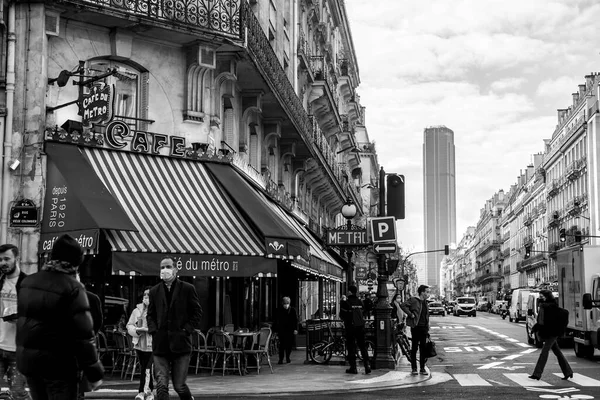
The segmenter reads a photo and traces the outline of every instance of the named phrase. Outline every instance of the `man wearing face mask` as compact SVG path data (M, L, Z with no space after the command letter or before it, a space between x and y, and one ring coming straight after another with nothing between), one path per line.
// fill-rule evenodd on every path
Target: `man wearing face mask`
M14 399L31 399L25 389L26 383L26 378L17 370L16 363L16 341L17 294L21 287L21 283L26 276L20 269L17 262L19 251L17 247L11 244L5 244L0 246L0 315L2 318L0 320L0 377L7 375L11 393Z
M150 289L147 317L148 332L152 337L152 346L155 378L156 400L169 400L169 391L168 381L170 372L174 389L182 400L194 399L186 382L192 347L192 341L191 336L195 328L199 328L202 311L197 293L194 286L177 278L177 269L173 258L166 256L160 261L160 275L162 282Z
M282 298L282 307L279 308L277 312L275 324L275 330L278 334L280 343L279 350L279 360L278 364L283 364L284 354L286 357L286 362L291 363L291 353L294 341L294 337L297 333L298 321L296 310L290 306L291 301L288 296Z

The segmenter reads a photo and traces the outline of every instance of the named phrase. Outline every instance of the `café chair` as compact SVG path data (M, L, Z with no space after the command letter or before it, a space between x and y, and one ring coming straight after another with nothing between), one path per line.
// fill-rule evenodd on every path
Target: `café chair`
M242 350L234 348L232 337L227 332L221 331L214 332L213 338L215 346L215 353L212 365L211 375L213 375L216 366L220 359L222 361L222 366L221 366L223 377L226 370L238 371L239 374L242 375L241 364L241 358L243 354ZM232 367L228 367L228 362L232 361Z
M248 350L244 350L243 354L245 358L245 364L247 369L256 368L258 375L260 372L261 364L264 358L266 358L272 374L273 370L269 354L269 346L272 335L272 330L268 327L262 327L258 333L258 340L255 346L253 343L252 348ZM247 359L248 355L254 357L257 366L249 366Z
M234 324L226 324L223 330L228 333L233 333L235 331L234 328Z
M199 369L212 369L212 365L213 357L215 353L215 348L209 349L208 345L207 336L199 330L195 330L192 336L192 360L194 355L196 356L195 373L197 374Z

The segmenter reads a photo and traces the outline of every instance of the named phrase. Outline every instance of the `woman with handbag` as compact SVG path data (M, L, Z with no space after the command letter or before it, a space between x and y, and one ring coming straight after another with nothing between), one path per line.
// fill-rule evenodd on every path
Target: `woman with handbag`
M412 338L411 353L411 358L412 375L429 375L425 367L427 359L426 349L427 341L429 337L429 313L427 299L430 293L430 288L426 285L421 285L418 289L418 296L410 298L399 307L407 314L407 324L411 329ZM420 371L417 372L417 360L416 356L418 350L420 357Z
M141 373L138 394L134 400L153 400L153 385L151 369L152 365L152 336L148 334L147 314L149 302L149 293L150 289L146 288L143 293L142 303L138 304L132 313L127 324L127 332L132 337L132 341L139 360Z

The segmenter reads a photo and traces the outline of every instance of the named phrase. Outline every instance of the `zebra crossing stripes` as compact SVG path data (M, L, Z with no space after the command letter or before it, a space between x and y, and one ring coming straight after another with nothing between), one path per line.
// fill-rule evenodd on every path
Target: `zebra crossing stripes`
M503 373L492 380L487 380L479 374L450 374L459 385L465 387L475 387L473 386L485 387L494 386L494 384L500 384L505 387L506 385L495 380L502 376L520 386L527 387L550 387L554 386L546 381L529 379L529 373ZM575 372L573 376L568 382L568 384L584 387L600 387L600 380L595 379ZM553 373L552 375L562 378L562 373ZM548 377L548 379L553 379L555 378Z
M533 387L538 387L553 386L545 381L540 380L536 380L528 378L529 374L527 373L505 373L504 376L516 383L522 386Z
M573 378L569 379L569 381L578 385L588 387L600 387L600 380L597 380L578 373L574 373ZM562 378L564 374L560 373L554 373L554 375Z
M463 387L470 386L492 386L492 384L485 380L478 374L454 374L453 376L456 381Z

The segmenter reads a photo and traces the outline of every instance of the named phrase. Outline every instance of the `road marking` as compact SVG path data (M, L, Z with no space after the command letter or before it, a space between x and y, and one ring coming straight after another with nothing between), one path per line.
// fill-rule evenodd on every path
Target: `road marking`
M530 348L532 349L528 349L521 352L520 354L527 354L532 353L538 350L535 348Z
M581 386L585 386L600 387L600 381L580 374L576 373L572 375L574 377L568 380ZM563 373L554 373L554 375L559 377L563 377Z
M530 345L523 343L517 343L518 346L525 347L529 348L530 346Z
M540 387L553 386L548 383L541 380L528 379L528 373L506 373L505 376L509 379L518 384L522 386L529 387Z
M490 369L494 367L505 363L501 361L497 362L493 362L488 364L486 364L478 368L479 369Z
M503 358L501 359L504 360L512 360L522 356L522 354L513 354L515 355L510 355Z
M491 384L477 374L454 374L453 376L458 382L462 386L492 386Z

